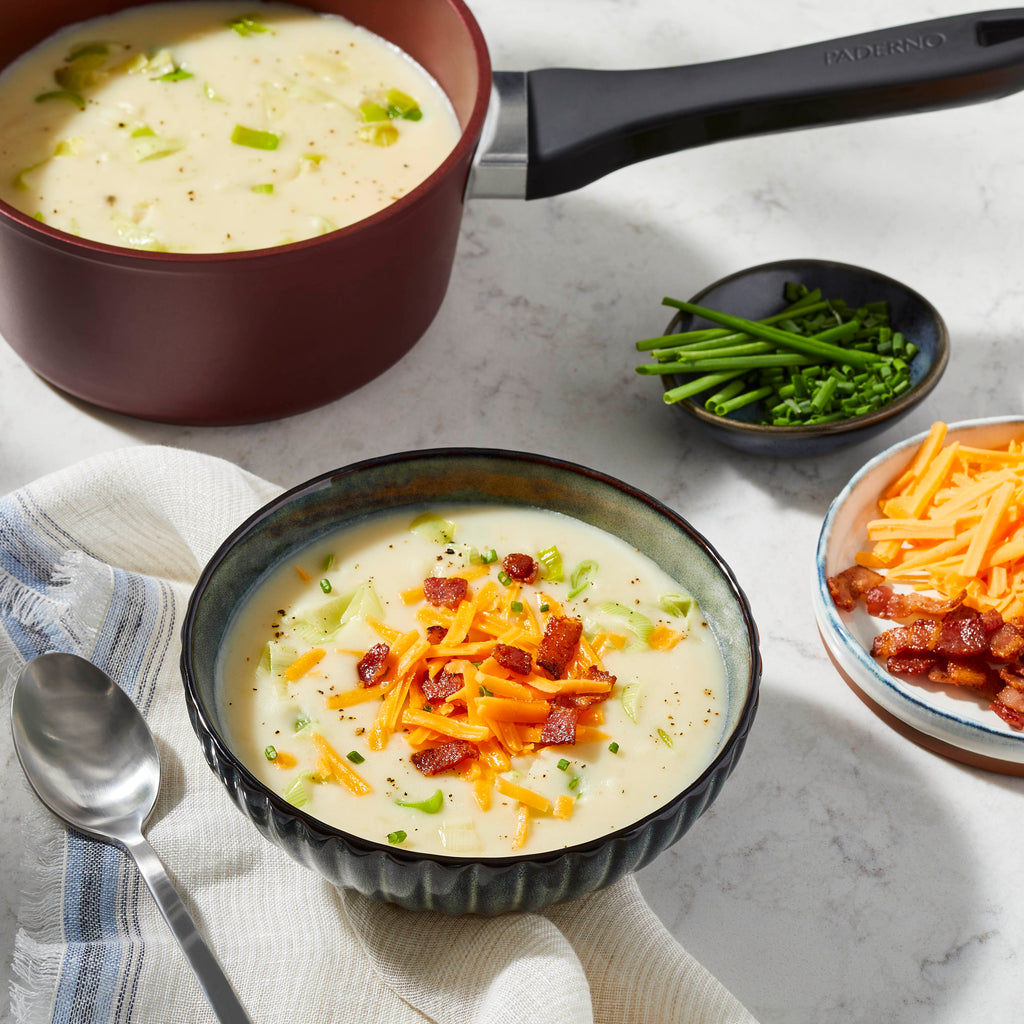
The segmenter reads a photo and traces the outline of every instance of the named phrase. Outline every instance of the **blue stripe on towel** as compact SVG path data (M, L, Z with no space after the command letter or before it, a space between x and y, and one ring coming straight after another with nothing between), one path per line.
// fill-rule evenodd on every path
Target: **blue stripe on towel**
M83 654L118 680L144 713L151 706L160 669L170 647L175 628L173 595L166 583L139 574L108 569L111 586L106 610L97 634L83 635L67 583L54 575L70 550L96 558L41 511L10 497L0 500L0 626L26 661L49 650ZM144 956L138 913L141 899L151 899L128 855L118 847L90 840L69 830L66 837L63 899L61 918L67 948L61 965L53 1007L52 1024L111 1024L130 1021Z

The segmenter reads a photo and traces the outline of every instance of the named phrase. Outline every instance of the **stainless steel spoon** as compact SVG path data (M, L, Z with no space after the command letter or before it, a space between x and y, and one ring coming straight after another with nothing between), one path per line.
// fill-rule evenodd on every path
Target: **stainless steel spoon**
M77 655L50 652L28 662L19 675L12 700L12 727L15 748L27 779L42 802L68 824L91 837L121 845L133 857L160 910L188 960L219 1021L228 1024L250 1023L250 1019L142 831L153 809L159 786L160 770L158 753L152 734L134 703L104 672Z

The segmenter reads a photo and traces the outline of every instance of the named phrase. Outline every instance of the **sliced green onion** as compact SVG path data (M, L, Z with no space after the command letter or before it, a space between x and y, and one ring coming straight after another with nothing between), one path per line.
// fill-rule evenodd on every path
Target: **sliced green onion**
M613 741L608 746L608 750L613 754L615 754L620 750L618 742Z
M390 89L387 94L387 116L392 117L399 117L406 120L417 121L422 118L422 112L417 102L407 94L397 89Z
M362 120L367 123L384 122L390 119L386 107L378 103L371 101L364 101L358 108Z
M272 745L268 745L265 749L264 753L267 760L270 761L274 761L277 757L277 752L276 748Z
M548 612L550 608L549 604L545 602L539 605L539 610L543 613Z
M497 561L498 557L496 550L492 548L485 553L481 553L480 558L481 563L486 564L491 564Z
M564 772L570 767L570 763L567 759L563 758L558 761L557 765L558 769Z
M364 764L365 758L362 754L355 750L351 750L346 756L348 760L355 764Z
M580 784L580 776L573 776L568 783L568 788L571 790L575 790Z
M666 746L673 747L673 741L669 734L664 729L660 728L657 731L659 737Z
M636 724L639 708L639 704L641 689L639 682L633 681L624 686L620 695L620 700L623 710L632 721Z
M500 571L497 576L498 581L504 586L507 587L511 585L512 581L511 577L506 573L504 571Z
M388 834L387 839L388 843L392 845L397 845L405 841L407 837L407 833L403 830L397 830Z
M571 575L570 580L571 589L568 595L569 599L575 598L592 584L591 577L598 571L598 564L592 560L584 560L576 566Z
M210 83L204 81L203 88L203 93L208 100L216 102L224 102L224 99L216 91Z
M414 809L430 814L434 814L439 812L443 806L444 802L443 791L438 788L430 797L420 801L411 801L395 800L395 803L403 807Z
M510 607L512 612L518 614L523 612L524 608L523 602L517 600L510 603Z
M334 557L333 553L326 555L323 564L323 569L326 573L333 565L334 561Z
M492 692L484 685L480 684L478 688L478 692L479 696L484 697L488 697L493 696Z
M443 544L450 543L454 538L456 527L454 523L434 513L424 513L415 517L409 526L409 530L414 533L436 543Z
M360 139L378 146L385 147L392 145L398 141L399 135L398 130L389 121L366 124L360 127L358 134Z
M284 799L296 807L300 808L309 802L309 793L306 784L306 779L302 776L298 776L290 785L286 790L284 794Z
M637 637L642 643L647 643L653 627L651 620L642 613L616 602L604 602L597 608L600 612L623 618L627 626Z
M273 183L264 183L251 186L251 192L259 194L273 194L275 189L275 188Z
M332 589L332 585L329 579L325 578L322 578L319 585L323 593L327 594L331 593Z
M231 135L231 142L235 144L268 151L276 150L280 142L280 137L271 132L249 128L237 123Z
M694 600L690 595L679 592L660 594L659 601L659 607L665 612L670 615L681 617L687 616L694 605Z
M175 82L195 77L192 73L177 65L173 70L157 77L155 80L167 82Z
M312 719L308 716L304 715L297 719L294 725L294 731L297 733L303 731L312 725Z
M180 140L174 138L152 134L142 134L132 138L129 144L130 151L134 160L141 162L166 157L175 153L184 148L184 143Z
M228 27L241 36L245 37L254 34L260 34L269 31L267 27L261 23L261 17L257 14L250 14L232 18L226 23Z
M553 545L539 552L537 558L542 568L541 574L543 579L550 582L561 582L564 578L564 572L561 554L557 546Z
M86 105L85 100L79 92L69 89L59 89L44 92L35 96L34 102L39 103L57 100L61 100L70 102L80 110L84 110Z

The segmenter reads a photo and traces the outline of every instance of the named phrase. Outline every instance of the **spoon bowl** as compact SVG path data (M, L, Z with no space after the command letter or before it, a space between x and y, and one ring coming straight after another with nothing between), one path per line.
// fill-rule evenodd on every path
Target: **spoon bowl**
M246 1024L250 1019L142 831L156 803L160 778L159 753L146 721L126 693L103 671L80 656L55 652L42 655L27 663L19 675L12 700L11 717L14 746L26 777L39 799L62 820L91 838L121 844L134 859L164 918L177 940L221 1024Z
M152 812L158 794L160 773L158 752L152 734L130 698L104 672L85 660L71 654L49 653L28 663L19 678L12 704L14 744L25 775L39 799L62 820L94 838L105 840L121 838L141 829Z

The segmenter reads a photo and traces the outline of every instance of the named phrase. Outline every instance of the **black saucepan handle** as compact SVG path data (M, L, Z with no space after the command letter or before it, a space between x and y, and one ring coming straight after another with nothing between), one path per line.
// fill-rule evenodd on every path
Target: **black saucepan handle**
M631 163L704 144L746 136L949 107L1001 97L1024 88L1024 8L954 16L758 55L696 65L648 70L604 71L555 68L527 72L529 150L525 198L534 199L571 191Z

